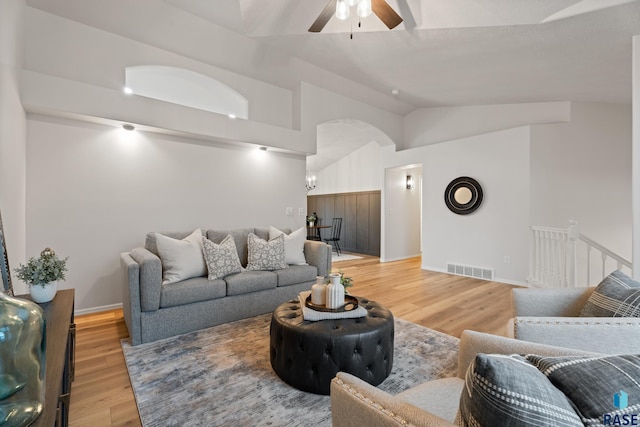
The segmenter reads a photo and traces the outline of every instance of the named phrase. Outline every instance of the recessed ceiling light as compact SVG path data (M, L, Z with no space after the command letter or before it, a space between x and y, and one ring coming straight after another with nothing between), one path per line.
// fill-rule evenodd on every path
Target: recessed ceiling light
M231 119L235 119L236 117L236 115L234 114L228 114L228 117Z
M395 89L394 89L391 91L392 95L398 95L400 93L399 90Z
M128 95L129 95L133 94L133 90L130 88L125 86L123 89L123 92Z
M131 131L135 130L135 126L134 126L130 124L124 124L123 123L122 128L128 131Z

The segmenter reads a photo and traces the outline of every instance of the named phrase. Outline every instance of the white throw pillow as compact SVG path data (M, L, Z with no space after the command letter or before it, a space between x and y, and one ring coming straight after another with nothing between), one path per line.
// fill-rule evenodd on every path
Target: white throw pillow
M307 265L306 259L304 253L304 246L306 238L306 229L303 227L292 232L288 235L273 226L270 226L269 235L269 241L281 235L284 235L285 255L285 263L292 265Z
M203 253L203 236L200 229L198 229L182 240L174 239L155 232L155 234L158 252L162 262L163 272L163 284L168 284L177 282L191 278L205 276L207 271Z

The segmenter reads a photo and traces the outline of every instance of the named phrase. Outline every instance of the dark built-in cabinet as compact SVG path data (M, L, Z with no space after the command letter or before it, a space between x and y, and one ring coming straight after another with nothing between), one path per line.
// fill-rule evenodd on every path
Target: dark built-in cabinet
M313 195L307 195L307 213L316 212L321 225L331 225L333 217L343 217L340 239L340 246L344 252L352 252L376 256L380 256L381 200L381 191L371 191L369 192L339 193L335 194ZM330 237L331 229L322 229L322 239Z

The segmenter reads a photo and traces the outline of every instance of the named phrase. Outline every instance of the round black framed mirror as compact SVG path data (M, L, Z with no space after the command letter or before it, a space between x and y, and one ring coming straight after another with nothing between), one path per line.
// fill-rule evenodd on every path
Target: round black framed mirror
M483 191L481 186L475 179L468 177L460 177L451 181L448 185L445 191L444 196L446 206L453 212L457 214L464 215L469 214L477 210L480 206L483 199Z

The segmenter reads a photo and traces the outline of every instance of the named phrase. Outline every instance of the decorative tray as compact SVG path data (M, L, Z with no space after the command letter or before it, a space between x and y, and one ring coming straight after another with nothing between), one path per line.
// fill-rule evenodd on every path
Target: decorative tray
M305 306L316 311L323 312L331 312L335 313L353 311L358 307L358 300L356 297L349 295L345 295L345 304L338 308L334 309L328 308L324 305L316 305L311 302L311 294L305 299Z

